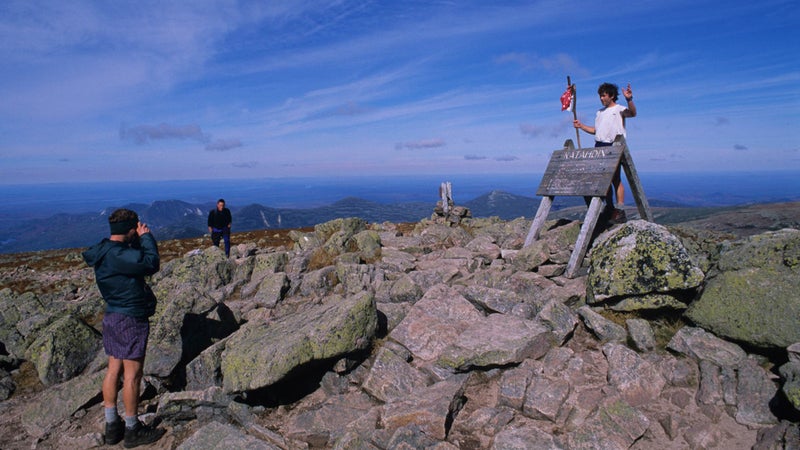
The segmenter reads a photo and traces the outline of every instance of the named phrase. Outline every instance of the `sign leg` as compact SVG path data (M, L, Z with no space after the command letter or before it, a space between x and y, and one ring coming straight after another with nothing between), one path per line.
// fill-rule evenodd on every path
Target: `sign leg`
M589 208L574 248L567 266L566 275L569 278L574 278L588 249L588 245L602 209L602 201L601 197L593 197L590 204Z
M647 199L643 191L641 183L629 152L627 146L625 146L621 160L621 164L624 170L630 186L632 195L636 202L638 211L641 218L650 222L654 222L653 216Z
M541 199L540 205L535 216L523 247L527 247L534 241L538 239L541 228L544 224L551 208L553 201L553 196L546 196Z

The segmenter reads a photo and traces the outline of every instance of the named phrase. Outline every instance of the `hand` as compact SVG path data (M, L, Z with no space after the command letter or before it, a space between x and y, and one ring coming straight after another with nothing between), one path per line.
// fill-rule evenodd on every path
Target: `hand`
M147 224L140 222L138 222L137 227L137 234L140 236L150 232L150 230Z
M582 129L582 125L583 126L579 120L575 119L573 122L573 124L574 128L578 129Z
M626 100L631 100L633 96L631 87L630 82L624 90L623 89L623 94Z

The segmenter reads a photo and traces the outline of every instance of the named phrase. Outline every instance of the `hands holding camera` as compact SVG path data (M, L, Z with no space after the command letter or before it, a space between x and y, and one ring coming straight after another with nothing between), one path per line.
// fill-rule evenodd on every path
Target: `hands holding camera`
M137 234L140 236L150 232L148 225L142 222L138 222L137 227Z

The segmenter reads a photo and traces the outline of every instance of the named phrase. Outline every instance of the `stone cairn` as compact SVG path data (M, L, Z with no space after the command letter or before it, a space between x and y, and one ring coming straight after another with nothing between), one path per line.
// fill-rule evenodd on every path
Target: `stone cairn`
M431 218L434 223L443 224L450 226L456 226L460 224L463 219L472 217L470 210L462 206L455 206L452 195L452 186L451 182L442 182L439 189L439 193L440 199L437 203Z

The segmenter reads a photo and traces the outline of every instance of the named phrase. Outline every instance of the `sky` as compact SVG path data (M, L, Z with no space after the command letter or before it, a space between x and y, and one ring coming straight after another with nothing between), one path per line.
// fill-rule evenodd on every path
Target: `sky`
M627 122L628 144L638 172L741 171L800 170L800 4L795 0L653 0L619 2L535 0L531 1L410 1L225 0L159 1L3 0L0 11L0 184L33 184L78 181L127 181L369 175L542 173L552 152L576 136L571 112L561 112L560 98L569 75L576 86L578 118L590 125L600 105L596 89L603 81L631 87L639 114ZM582 146L593 146L593 136L581 133Z

